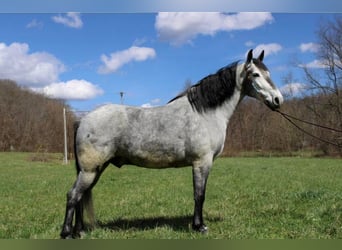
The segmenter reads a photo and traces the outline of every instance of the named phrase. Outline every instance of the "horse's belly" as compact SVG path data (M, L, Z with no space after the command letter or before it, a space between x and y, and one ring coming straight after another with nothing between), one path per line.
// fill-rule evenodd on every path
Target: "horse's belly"
M152 145L144 144L144 146L138 147L131 147L124 150L120 150L119 154L124 158L127 163L143 167L152 168L157 168L180 167L190 165L191 163L190 157L186 157L184 148L180 147L168 147L164 145L160 145L154 144Z
M190 164L185 161L183 160L185 159L179 159L167 157L160 157L153 155L144 155L144 157L132 157L130 160L131 164L143 167L150 168L163 168L180 167L184 167Z

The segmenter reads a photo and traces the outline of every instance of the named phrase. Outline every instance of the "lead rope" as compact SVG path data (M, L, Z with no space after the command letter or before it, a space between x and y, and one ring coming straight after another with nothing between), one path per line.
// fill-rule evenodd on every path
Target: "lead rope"
M295 120L314 126L328 130L334 131L335 132L342 133L342 130L340 130L317 124L303 120L287 114L278 110L275 110L276 112L280 114L288 121L294 126L301 131L306 134L320 141L337 147L342 148L342 144L336 143L322 138L314 135L305 130L294 122L293 120Z

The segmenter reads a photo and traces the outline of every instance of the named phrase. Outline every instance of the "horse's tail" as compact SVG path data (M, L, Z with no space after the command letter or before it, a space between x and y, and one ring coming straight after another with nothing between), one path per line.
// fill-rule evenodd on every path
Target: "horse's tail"
M95 225L95 216L93 203L92 194L91 188L84 193L82 200L82 206L86 213L88 221L87 219L87 221L90 228L93 228Z
M84 215L83 211L85 211L87 216L88 221L87 221L90 227L94 227L95 223L95 216L93 204L92 193L92 189L90 186L90 188L86 190L83 194L81 201L81 210L82 222L83 220L83 215ZM78 128L80 123L79 121L78 121L74 123L74 146L75 164L77 173L77 177L79 173L80 173L81 169L78 158L76 137Z

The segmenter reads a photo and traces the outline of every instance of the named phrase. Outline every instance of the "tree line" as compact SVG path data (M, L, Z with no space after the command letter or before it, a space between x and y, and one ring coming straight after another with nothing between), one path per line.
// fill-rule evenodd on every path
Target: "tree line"
M0 151L12 151L51 152L63 152L64 144L63 109L66 105L60 100L55 100L21 87L11 80L0 80ZM68 129L68 141L72 142L73 138L72 131L75 117L68 107L66 107L69 112L66 113ZM72 145L69 143L69 149L72 150Z

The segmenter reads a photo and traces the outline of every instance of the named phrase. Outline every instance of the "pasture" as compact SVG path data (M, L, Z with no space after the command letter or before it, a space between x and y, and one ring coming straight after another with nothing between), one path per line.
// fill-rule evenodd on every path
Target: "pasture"
M329 239L342 238L342 159L302 158L266 158L248 157L246 158L220 158L216 160L209 176L206 199L204 206L204 219L210 230L207 234L194 233L191 229L191 219L193 211L193 197L191 168L156 170L125 166L120 169L113 167L108 167L93 191L96 216L98 224L94 230L85 234L82 238L121 239L133 238L144 239L267 239L271 238L300 239ZM48 156L48 162L32 161L32 153L0 153L0 238L29 238L50 239L58 238L64 218L66 195L75 179L76 172L72 163L66 166L62 165L61 156L54 154Z

